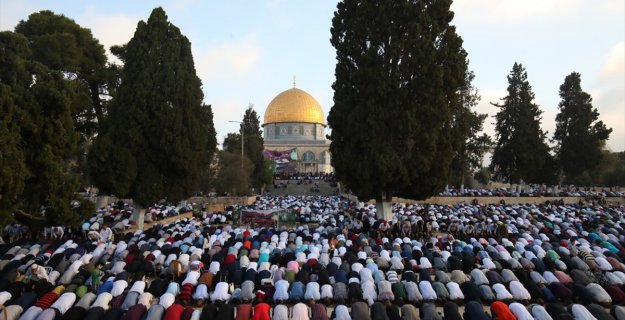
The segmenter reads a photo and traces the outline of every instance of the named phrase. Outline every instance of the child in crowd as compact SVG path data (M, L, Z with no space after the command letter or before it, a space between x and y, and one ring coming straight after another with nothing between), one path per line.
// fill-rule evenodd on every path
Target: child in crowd
M264 302L265 296L265 292L261 290L257 290L256 293L257 302L253 310L253 315L252 320L270 320L271 318L270 312L271 308L270 305Z
M101 284L101 280L104 274L101 270L102 266L103 265L99 262L95 264L95 267L91 275L91 288L94 293L98 290Z

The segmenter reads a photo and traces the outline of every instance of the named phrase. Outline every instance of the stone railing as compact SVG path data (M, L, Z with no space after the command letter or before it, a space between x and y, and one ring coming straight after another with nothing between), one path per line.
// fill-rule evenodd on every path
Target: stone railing
M155 225L160 224L168 224L181 219L189 218L193 217L193 212L185 212L187 213L179 214L174 216L170 216L160 220L154 221L149 223L145 222L144 225L144 230L148 229ZM138 229L136 225L132 225L127 229L123 231L126 233L130 232L134 232Z

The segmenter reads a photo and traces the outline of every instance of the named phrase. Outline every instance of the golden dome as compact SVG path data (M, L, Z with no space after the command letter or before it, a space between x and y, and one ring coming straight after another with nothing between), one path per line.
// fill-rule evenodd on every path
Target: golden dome
M304 91L297 88L293 88L282 92L273 99L269 104L264 115L264 125L271 123L291 122L316 123L325 125L325 117L321 105L311 95Z

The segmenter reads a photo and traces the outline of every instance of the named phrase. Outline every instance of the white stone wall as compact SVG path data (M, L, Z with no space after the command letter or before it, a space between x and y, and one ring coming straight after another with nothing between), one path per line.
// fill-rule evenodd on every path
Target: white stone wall
M278 141L282 140L297 141L321 141L325 140L325 128L322 124L304 123L273 123L269 124L265 124L263 128L264 134L264 139L267 141Z

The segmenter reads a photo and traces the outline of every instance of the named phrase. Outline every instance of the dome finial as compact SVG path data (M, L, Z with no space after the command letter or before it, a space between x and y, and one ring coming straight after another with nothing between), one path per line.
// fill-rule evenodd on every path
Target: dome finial
M293 88L297 87L296 86L296 77L294 74L293 79Z

